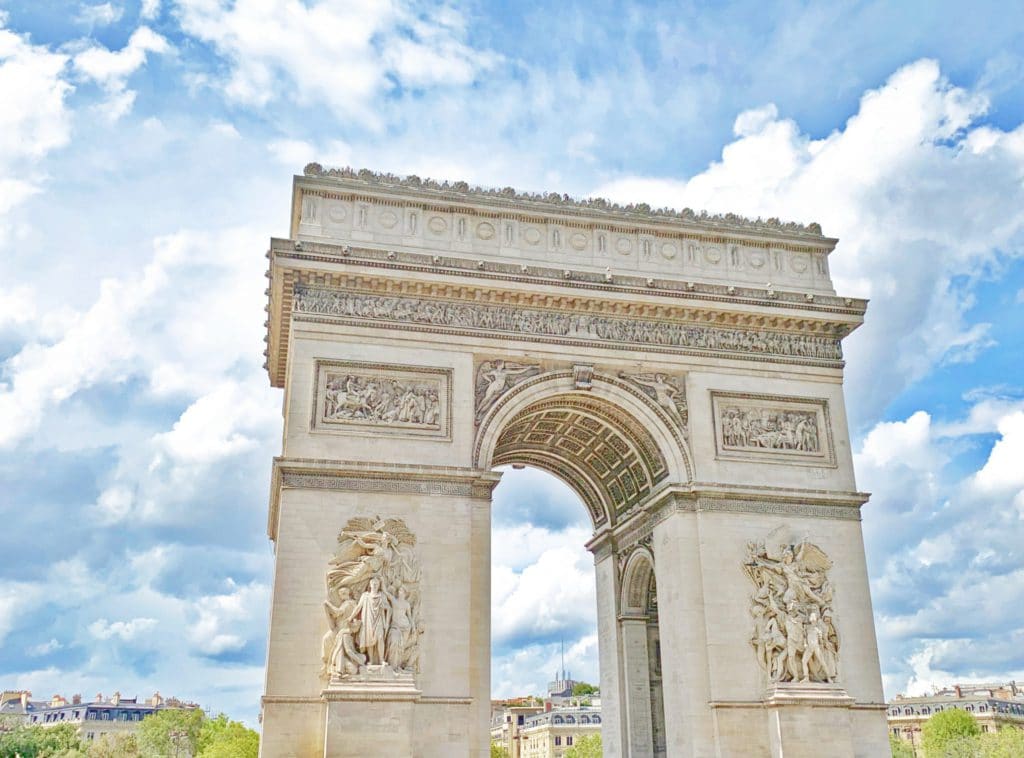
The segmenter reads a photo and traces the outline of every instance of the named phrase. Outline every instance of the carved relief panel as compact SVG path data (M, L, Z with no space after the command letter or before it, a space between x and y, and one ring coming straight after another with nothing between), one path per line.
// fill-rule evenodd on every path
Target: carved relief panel
M328 566L324 607L330 625L321 643L322 677L331 682L349 680L410 679L419 669L419 640L423 631L420 619L420 569L415 538L402 519L375 517L351 518L338 535L338 547Z
M407 435L451 438L451 369L340 361L318 360L315 367L314 396L312 426L313 431L331 431L349 433L371 433L390 432Z
M751 639L759 664L772 682L801 682L832 683L837 680L839 668L839 639L832 606L833 590L828 577L832 562L821 548L805 540L799 544L780 544L777 556L770 556L764 542L748 543L748 557L742 568L754 585L750 608L753 624Z
M820 466L835 466L829 410L827 400L741 393L713 392L712 399L717 458L756 461L771 461Z

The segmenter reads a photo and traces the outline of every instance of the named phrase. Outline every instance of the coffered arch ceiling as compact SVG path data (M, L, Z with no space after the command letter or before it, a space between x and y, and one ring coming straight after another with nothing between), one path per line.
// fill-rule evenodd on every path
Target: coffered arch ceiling
M567 393L535 402L520 410L504 424L496 441L490 465L531 465L554 474L571 486L584 501L596 528L615 523L617 517L642 501L668 476L668 466L651 434L631 415L608 401L581 393Z

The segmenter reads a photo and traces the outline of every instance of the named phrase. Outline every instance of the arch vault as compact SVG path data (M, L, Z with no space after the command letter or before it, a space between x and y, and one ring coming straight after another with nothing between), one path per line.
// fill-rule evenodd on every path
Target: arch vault
M268 527L276 558L263 717L263 756L486 756L490 707L490 499L499 464L530 465L555 474L579 494L593 520L604 752L609 756L876 756L889 749L859 517L866 496L856 491L843 402L841 339L861 323L866 303L834 295L827 258L836 243L817 228L644 209L321 168L313 163L294 183L291 236L270 241L266 367L272 384L284 389L283 453L274 463Z

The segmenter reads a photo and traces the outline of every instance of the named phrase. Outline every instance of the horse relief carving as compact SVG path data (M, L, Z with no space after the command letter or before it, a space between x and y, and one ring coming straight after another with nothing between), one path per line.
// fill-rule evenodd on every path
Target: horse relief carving
M321 654L323 663L321 676L331 682L353 679L410 678L419 669L419 641L422 630L419 615L420 593L420 568L415 548L416 540L402 519L352 518L338 535L338 547L326 574L326 599L324 603L329 629L322 639Z
M750 611L754 621L751 643L755 650L759 664L772 682L833 683L838 678L839 642L832 605L833 591L827 575L833 564L821 548L805 540L798 545L782 544L778 557L770 557L763 543L748 543L748 558L742 567L755 586Z

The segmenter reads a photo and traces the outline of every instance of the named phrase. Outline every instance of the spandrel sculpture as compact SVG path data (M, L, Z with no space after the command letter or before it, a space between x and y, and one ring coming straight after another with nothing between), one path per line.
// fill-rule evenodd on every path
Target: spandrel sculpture
M326 574L327 596L324 605L330 628L322 640L323 679L334 680L387 674L412 676L419 668L419 639L422 629L419 619L420 589L420 568L415 549L416 540L402 519L352 518L338 535L338 547Z
M822 549L806 540L797 545L781 544L779 557L770 557L763 543L748 543L748 559L743 567L755 587L750 611L755 623L751 639L759 664L773 682L832 683L838 679L839 643L832 605L833 591L827 575L833 564Z

